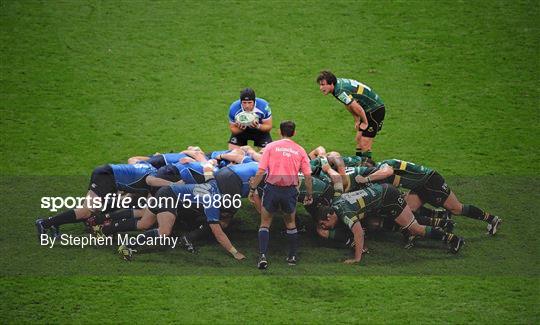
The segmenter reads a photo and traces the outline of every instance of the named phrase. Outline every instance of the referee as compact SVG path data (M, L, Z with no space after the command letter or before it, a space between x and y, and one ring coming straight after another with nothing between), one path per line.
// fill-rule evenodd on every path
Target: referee
M286 260L289 265L296 265L298 260L297 254L298 240L298 235L295 222L295 214L298 191L297 187L299 183L298 174L300 170L304 174L307 193L304 203L309 204L312 200L312 180L309 159L304 149L290 138L295 135L295 123L291 121L282 121L280 127L281 139L267 144L263 154L256 174L250 184L250 200L253 201L253 195L257 195L256 188L262 180L265 173L268 173L262 199L261 222L258 234L260 257L259 255L258 268L262 270L268 268L267 254L269 239L269 230L272 220L272 214L281 209L284 213L284 219L289 250Z

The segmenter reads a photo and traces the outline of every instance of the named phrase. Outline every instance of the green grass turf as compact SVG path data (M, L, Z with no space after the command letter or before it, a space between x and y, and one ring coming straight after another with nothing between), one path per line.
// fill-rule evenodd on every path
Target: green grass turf
M131 319L144 323L159 321L185 323L311 323L324 324L337 323L419 323L484 323L492 322L503 323L526 323L538 320L537 303L528 299L539 284L537 278L517 277L464 277L342 276L336 275L330 282L328 277L292 277L282 278L257 276L173 277L32 277L3 278L0 282L5 289L0 296L12 310L1 308L0 321L9 322L11 316L33 322L81 323ZM50 292L62 291L55 301L50 302ZM516 320L515 315L522 316Z
M257 322L263 314L266 321L294 323L382 322L537 323L539 299L538 230L535 216L540 207L537 192L539 159L539 7L536 1L425 1L405 2L373 1L351 2L206 1L192 2L156 1L5 1L0 3L0 176L2 214L0 232L0 311L2 322L85 322L108 321ZM272 236L272 266L265 276L254 270L257 218L252 207L243 208L230 236L249 258L238 264L210 242L201 246L197 257L178 251L141 254L131 265L117 259L112 248L44 248L36 245L33 220L47 212L39 208L40 196L83 195L92 169L104 163L125 161L129 156L171 151L194 144L210 150L225 148L228 137L226 111L242 87L251 86L272 105L275 123L290 118L298 123L297 141L309 149L319 144L348 154L354 151L352 118L334 98L321 96L313 79L322 68L367 83L381 95L388 109L383 132L375 139L375 158L400 158L425 164L441 172L461 199L492 211L506 218L500 234L492 239L483 235L485 225L459 217L456 231L467 239L466 247L457 257L446 254L440 245L424 243L412 251L401 250L397 234L378 235L368 240L371 252L358 267L341 265L348 251L323 247L310 235L302 235L302 263L292 270L281 261L285 247L277 219ZM80 225L64 227L73 234L82 234Z

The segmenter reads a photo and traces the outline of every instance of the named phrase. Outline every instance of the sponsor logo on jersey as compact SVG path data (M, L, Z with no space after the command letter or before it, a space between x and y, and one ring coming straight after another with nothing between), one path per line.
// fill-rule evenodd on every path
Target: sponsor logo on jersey
M347 93L343 92L342 91L337 97L340 101L346 104L350 104L351 100L352 102L351 96L347 95Z

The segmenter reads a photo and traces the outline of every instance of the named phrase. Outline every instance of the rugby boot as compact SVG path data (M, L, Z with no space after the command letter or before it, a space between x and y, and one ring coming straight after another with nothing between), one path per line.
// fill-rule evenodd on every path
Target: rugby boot
M130 248L125 245L120 245L122 246L119 246L117 251L120 256L125 260L127 261L131 261L133 257L133 253L137 252L137 250Z
M196 253L196 250L192 242L185 236L180 236L179 239L180 244L184 249L193 254Z
M286 258L286 260L288 264L288 265L293 266L297 265L298 261L298 259L296 255L291 255Z
M452 234L448 236L452 236L448 242L448 248L451 253L456 254L458 253L461 248L465 243L464 239L455 235L452 235Z
M265 255L263 254L261 254L259 258L258 264L257 265L258 269L262 270L266 270L268 267L268 263Z
M492 221L487 225L487 231L488 235L495 235L498 230L498 228L501 224L502 223L502 219L497 216L494 216Z

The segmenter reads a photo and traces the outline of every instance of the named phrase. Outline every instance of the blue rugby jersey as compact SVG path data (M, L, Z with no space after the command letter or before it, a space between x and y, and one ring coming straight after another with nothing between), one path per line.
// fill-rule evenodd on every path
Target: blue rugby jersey
M255 102L255 106L253 112L257 114L259 118L259 123L261 123L265 120L269 119L272 116L270 107L267 101L261 98L256 98ZM240 100L237 100L230 105L229 112L229 122L234 124L236 115L243 111Z
M139 162L135 164L109 164L113 171L114 176L117 188L120 190L128 192L143 192L148 191L150 187L146 184L145 179L148 175L156 175L157 169L151 165L145 162Z
M221 199L220 193L215 179L214 179L202 184L174 184L170 186L176 197L180 198L179 201L179 207L188 207L188 205L192 208L196 208L202 211L208 223L215 223L219 222L220 216L219 204L213 204L213 201L217 199ZM189 203L184 201L191 201Z
M259 164L256 162L251 162L249 163L245 163L233 165L230 165L227 167L237 175L239 176L242 182L242 191L241 196L245 198L249 195L249 178L254 177L258 169Z

